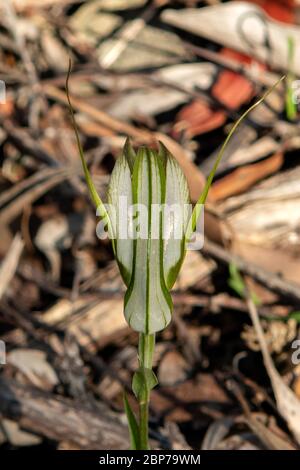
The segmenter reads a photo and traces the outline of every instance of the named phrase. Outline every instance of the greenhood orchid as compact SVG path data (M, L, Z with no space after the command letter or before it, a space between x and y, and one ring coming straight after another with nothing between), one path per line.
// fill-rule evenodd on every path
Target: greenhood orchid
M124 148L113 169L107 193L107 204L103 203L95 188L86 163L81 145L68 90L69 71L66 86L67 97L84 173L90 195L105 226L110 237L115 257L123 280L127 288L124 300L124 309L125 317L130 327L139 333L139 368L133 379L133 390L139 402L139 423L130 407L126 395L124 400L131 440L131 448L136 449L148 449L148 406L151 389L158 383L152 368L152 362L156 333L167 327L171 320L173 307L170 291L175 282L183 262L188 245L196 226L215 174L227 144L235 130L246 116L266 98L283 77L241 116L233 126L221 148L198 201L192 211L186 210L190 203L187 181L177 161L163 145L159 144L159 151L142 146L136 153L127 138ZM172 217L168 211L160 210L153 215L152 207L156 206L169 208L175 205L180 218ZM134 208L129 214L123 210L120 201L124 199ZM142 208L146 208L146 216L142 222L138 216ZM126 233L124 237L124 224Z
M178 163L161 143L159 152L141 147L136 155L128 140L121 155L117 161L111 176L107 197L110 207L116 209L117 214L113 217L108 210L115 242L115 256L119 266L122 277L127 287L124 303L125 318L132 329L145 334L153 334L165 328L171 320L172 308L172 300L169 292L177 277L185 252L185 233L187 226L187 209L189 202L189 193L186 179ZM126 235L122 240L119 236L119 227L127 213L119 214L120 201L122 197L136 209L137 215L134 211L125 220L125 224L133 230L135 223L139 225L143 224L144 237L141 230ZM175 215L167 209L174 208L178 211ZM145 217L141 218L142 209Z

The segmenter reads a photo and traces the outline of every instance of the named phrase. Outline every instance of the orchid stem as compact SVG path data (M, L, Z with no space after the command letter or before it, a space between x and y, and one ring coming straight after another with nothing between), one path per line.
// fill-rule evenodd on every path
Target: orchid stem
M144 389L139 398L139 419L140 441L140 450L149 450L149 440L148 436L149 432L148 425L149 415L149 411L150 391L146 385ZM139 340L139 365L142 370L147 369L152 371L153 356L155 344L155 334L148 334L140 333Z

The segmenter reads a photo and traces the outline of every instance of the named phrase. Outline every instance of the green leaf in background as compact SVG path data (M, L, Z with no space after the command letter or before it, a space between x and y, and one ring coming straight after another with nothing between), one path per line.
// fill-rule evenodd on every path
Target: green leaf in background
M123 399L124 403L124 407L126 414L128 422L128 425L130 437L131 450L135 450L139 449L139 427L137 421L129 403L126 392L124 392L124 396Z
M295 319L299 324L300 322L300 311L297 311L293 312L289 314L289 318Z
M230 276L228 280L228 284L239 296L243 298L244 297L245 289L245 285L243 280L238 270L236 265L234 263L230 263L229 266L229 270Z
M293 64L295 52L295 46L293 37L288 37L288 71L286 85L286 112L287 118L291 121L295 120L297 116L297 105L294 101L294 91L292 87L293 82L295 79L292 69L293 69Z
M241 298L245 298L246 287L243 279L237 267L234 263L230 263L229 266L229 271L230 275L228 280L228 284ZM256 305L260 305L261 301L255 293L251 292L251 296L252 300Z

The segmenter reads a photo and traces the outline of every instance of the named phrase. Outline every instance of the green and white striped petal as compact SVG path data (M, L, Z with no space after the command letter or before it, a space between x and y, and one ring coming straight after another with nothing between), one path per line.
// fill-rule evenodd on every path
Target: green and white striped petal
M133 249L133 240L128 235L128 229L132 223L128 213L128 208L132 203L131 171L130 167L133 162L129 160L128 155L131 155L125 145L122 155L117 160L112 172L107 194L107 201L108 203L107 210L111 223L114 240L115 252L115 256L118 263L121 275L127 287L129 285L132 273Z
M163 221L164 225L164 262L163 260L165 282L168 290L174 285L185 255L185 233L187 228L188 220L191 214L189 213L190 205L189 189L186 178L179 164L166 148L160 143L160 153L166 161L165 175L166 187L165 196L164 217Z
M140 149L134 164L132 180L133 196L133 203L142 205L147 208L147 238L137 237L134 241L133 264L131 283L125 296L125 317L129 324L134 330L148 334L152 334L165 328L171 320L172 306L172 300L165 283L163 266L164 258L162 234L162 213L153 220L152 205L162 204L165 199L165 162L157 153L147 149ZM154 230L158 237L152 237ZM146 222L144 216L142 222Z

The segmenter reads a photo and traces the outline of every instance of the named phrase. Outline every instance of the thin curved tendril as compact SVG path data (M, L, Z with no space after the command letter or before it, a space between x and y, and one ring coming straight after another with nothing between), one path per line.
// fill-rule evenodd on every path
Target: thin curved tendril
M188 243L196 227L197 223L201 210L202 205L205 203L208 193L209 189L211 185L217 169L220 162L222 158L227 145L235 131L248 114L252 111L263 102L272 91L285 79L285 74L269 89L264 93L262 97L246 110L241 116L234 124L222 145L215 162L213 167L207 179L204 189L201 194L193 210L186 232L186 243Z
M72 65L71 59L69 57L69 63L67 76L65 86L65 88L72 124L75 134L77 145L81 161L83 168L84 174L88 187L91 198L97 210L100 210L100 215L107 223L109 233L112 233L112 228L110 219L107 211L104 204L98 194L95 187L89 172L84 155L83 149L81 143L79 135L78 127L75 118L73 108L71 102L69 90L69 81L71 73ZM114 249L114 243L111 237L112 243Z

